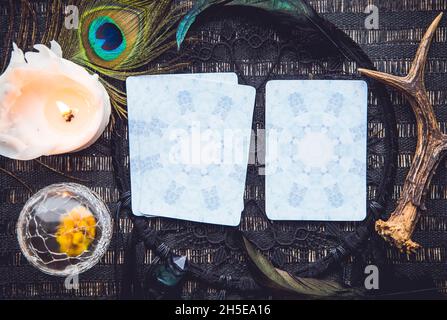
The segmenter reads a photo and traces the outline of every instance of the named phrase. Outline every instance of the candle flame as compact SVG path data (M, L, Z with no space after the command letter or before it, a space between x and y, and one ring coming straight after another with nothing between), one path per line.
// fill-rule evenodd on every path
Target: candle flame
M56 104L58 108L62 115L63 114L68 113L72 110L71 109L68 105L61 101L56 101Z

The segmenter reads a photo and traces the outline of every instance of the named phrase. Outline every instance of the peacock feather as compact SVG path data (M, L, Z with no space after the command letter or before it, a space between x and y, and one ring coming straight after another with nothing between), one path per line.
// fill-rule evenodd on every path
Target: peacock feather
M175 6L171 0L71 0L70 5L77 6L79 13L79 24L77 29L70 29L65 27L65 2L61 0L51 0L47 7L46 25L43 32L39 34L36 14L38 5L28 0L9 0L9 6L12 12L20 12L19 20L12 15L4 44L5 52L10 51L13 40L22 48L29 48L38 43L48 44L53 39L59 42L63 50L65 58L83 66L95 73L99 74L102 81L108 90L113 105L119 115L125 115L126 96L120 88L119 82L130 76L143 74L164 73L182 66L174 61L170 61L163 65L151 64L165 52L175 47L175 28L180 16L180 6ZM14 30L18 31L14 37Z

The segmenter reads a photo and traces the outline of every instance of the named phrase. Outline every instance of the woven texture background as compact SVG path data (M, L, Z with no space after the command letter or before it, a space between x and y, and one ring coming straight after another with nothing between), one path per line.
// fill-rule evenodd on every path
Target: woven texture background
M21 208L32 193L49 184L66 181L75 181L70 176L74 177L97 192L113 210L120 195L115 184L110 145L112 135L108 130L95 146L81 153L38 159L42 162L19 162L0 158L0 167L25 180L33 190L29 190L6 174L0 172L0 298L7 299L30 298L116 298L117 279L121 278L124 253L124 241L133 227L124 215L120 220L119 235L114 238L111 248L98 265L80 276L80 289L70 291L65 289L63 279L47 276L31 267L20 253L14 229ZM439 12L447 10L447 0L427 0L377 1L355 0L316 0L310 2L320 14L343 30L357 42L371 58L379 70L397 74L406 73L425 29ZM406 274L411 278L429 276L439 288L447 286L447 165L444 160L434 178L427 201L427 212L423 213L413 238L424 247L415 255L408 256L386 246L386 263L393 266L393 270ZM445 17L436 35L427 66L427 86L442 129L447 130L447 41L446 21ZM408 105L400 94L390 90L392 102L397 114L399 142L398 173L390 207L399 196L404 177L408 171L416 141L414 118ZM216 298L220 291L194 280L185 282L181 294L182 298ZM193 249L182 251L197 263L212 263L215 255L205 244L202 248L196 245ZM366 16L363 12L369 3L379 6L380 30L365 30L364 21ZM8 1L0 0L0 43L5 39L3 35L10 13ZM296 258L302 263L311 262L324 255L324 251L303 250L302 255ZM246 64L242 72L248 76L256 72L262 75L267 72L262 66ZM33 1L39 20L45 16L47 5L46 1ZM154 258L150 251L144 251L140 263L147 266ZM253 219L245 222L251 229L262 230L264 226ZM207 66L208 71L225 71L226 65ZM254 186L246 197L259 197ZM66 176L53 172L47 166L61 170ZM182 227L182 223L172 223L171 229ZM8 52L0 52L1 59L7 59ZM114 251L115 241L119 250ZM16 10L15 15L19 16L20 12ZM232 297L230 292L226 297Z

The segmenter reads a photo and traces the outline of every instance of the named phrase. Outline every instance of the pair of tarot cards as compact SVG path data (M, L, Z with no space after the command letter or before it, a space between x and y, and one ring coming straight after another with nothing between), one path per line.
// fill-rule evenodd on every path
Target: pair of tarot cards
M234 226L239 224L244 205L244 195L247 165L249 160L250 142L254 141L251 130L256 91L253 87L238 85L236 73L214 73L208 74L162 75L131 77L127 81L132 207L135 215L167 217L206 223ZM266 87L266 129L261 140L266 142L265 167L258 172L266 175L266 214L272 220L326 220L330 221L361 220L366 216L366 133L367 85L361 81L270 81Z

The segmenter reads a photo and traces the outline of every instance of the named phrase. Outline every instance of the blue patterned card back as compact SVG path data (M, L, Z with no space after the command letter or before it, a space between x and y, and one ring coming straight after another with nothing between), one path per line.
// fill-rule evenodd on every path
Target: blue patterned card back
M268 217L273 220L360 221L366 217L367 195L366 185L367 155L367 85L365 81L317 80L293 80L291 81L269 81L266 87L266 128L267 134L266 171L266 212Z
M179 78L192 80L193 81L206 81L222 83L238 84L238 77L236 73L226 72L228 73L205 73L183 74L169 74L149 75L145 75L134 77L130 77L128 83L130 85L139 85L149 78L153 79L157 79L160 81L174 81ZM156 130L160 134L162 129L166 128L164 123L155 120L147 125L143 122L138 121L136 122L129 122L129 126L133 127L133 131L138 133L137 137L132 137L130 140L130 145L134 151L137 149L136 142L138 138L144 135L144 133L148 134L152 130ZM132 183L132 189L136 190L140 190L140 186L135 184L141 182L134 177L134 183ZM140 193L132 195L136 198L140 197Z

